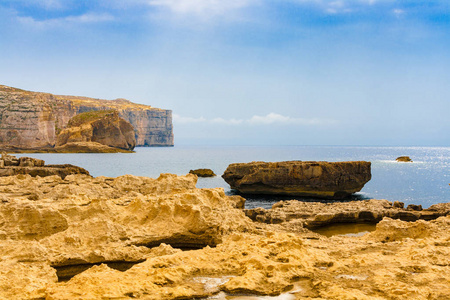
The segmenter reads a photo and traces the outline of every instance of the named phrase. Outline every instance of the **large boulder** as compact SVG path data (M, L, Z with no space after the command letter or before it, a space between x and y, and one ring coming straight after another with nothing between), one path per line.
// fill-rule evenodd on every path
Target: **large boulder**
M90 111L77 115L70 120L67 128L61 131L57 138L56 147L58 149L63 147L67 144L89 142L93 142L116 148L127 150L133 150L136 144L135 133L133 126L130 123L119 117L118 111L112 110L106 110L104 111Z
M230 184L231 188L246 194L273 194L297 196L312 197L331 199L342 199L347 197L356 192L360 191L363 187L371 178L371 163L364 161L340 162L288 161L275 163L265 162L237 163L230 164L222 176L226 182Z

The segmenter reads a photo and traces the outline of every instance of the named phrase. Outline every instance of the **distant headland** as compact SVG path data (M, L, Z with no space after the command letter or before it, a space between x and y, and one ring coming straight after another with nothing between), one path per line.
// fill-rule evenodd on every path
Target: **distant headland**
M102 111L113 110L117 112L119 117L133 126L136 146L174 146L172 118L172 111L134 103L124 99L106 100L75 96L68 96L54 95L49 93L33 92L6 86L0 84L0 149L8 151L31 151L58 152L55 147L57 143L58 135L68 127L69 120L80 114L91 111ZM79 140L84 143L87 140Z

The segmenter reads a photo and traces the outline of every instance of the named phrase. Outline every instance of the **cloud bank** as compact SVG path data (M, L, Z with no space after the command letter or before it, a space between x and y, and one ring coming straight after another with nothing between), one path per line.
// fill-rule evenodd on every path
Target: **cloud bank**
M295 118L271 112L265 116L261 116L255 115L248 119L237 119L233 118L229 119L221 118L207 119L203 117L196 118L188 117L184 117L177 114L173 114L173 122L177 124L209 123L210 124L235 125L241 125L245 124L250 125L301 125L305 126L322 125L326 125L335 124L336 120L313 118Z

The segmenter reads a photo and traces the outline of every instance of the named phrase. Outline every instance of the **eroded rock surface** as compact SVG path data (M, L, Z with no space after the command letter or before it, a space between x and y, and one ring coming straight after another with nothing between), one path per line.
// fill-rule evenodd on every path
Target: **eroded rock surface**
M247 194L274 194L313 197L333 199L342 199L347 197L353 193L360 191L365 184L371 179L371 163L363 161L345 162L331 162L288 161L274 163L262 162L240 163L230 164L222 176L226 182L230 184L231 188Z
M406 209L387 200L370 200L328 203L314 202L305 202L293 200L281 201L273 205L271 209L258 208L245 210L246 215L256 222L272 224L280 224L286 228L297 228L301 227L312 228L345 223L377 223L386 217L407 221L426 220L431 220L450 214L450 203L443 203L430 206L428 209L420 210L416 210L410 209L411 205Z
M450 216L442 217L429 221L406 222L385 217L377 225L376 230L361 237L335 236L328 238L303 228L295 231L282 225L253 222L237 206L243 200L239 196L227 197L222 189L199 189L195 187L197 177L193 175L180 176L164 174L156 179L128 175L115 178L101 177L94 178L84 175L37 177L21 175L0 178L0 299L189 299L244 294L256 296L282 295L286 299L447 299L450 295ZM436 212L448 209L447 203L434 206ZM378 209L387 209L388 202L380 200ZM278 209L291 205L284 202ZM372 209L375 204L360 209ZM327 212L334 211L332 204Z
M69 175L78 174L83 174L89 176L89 172L83 168L69 164L55 165L45 165L45 162L42 160L28 157L24 157L18 158L14 156L7 154L3 152L0 161L0 177L4 176L23 175L27 174L34 177L38 176L43 177L55 175L64 178Z
M118 112L114 110L108 110L104 111L92 111L79 114L69 120L67 128L61 131L57 138L56 144L56 148L62 147L66 149L77 146L82 146L77 143L95 143L125 150L133 150L136 144L135 134L133 126L122 118L120 118ZM85 147L88 148L100 148L95 144L91 147Z

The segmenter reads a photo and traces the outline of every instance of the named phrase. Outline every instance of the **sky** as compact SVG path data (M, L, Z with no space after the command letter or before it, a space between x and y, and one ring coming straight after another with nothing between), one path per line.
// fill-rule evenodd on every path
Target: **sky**
M173 111L175 145L319 145L450 146L450 1L438 0L167 0L0 0L0 84L34 91L108 99L125 98L135 102Z

